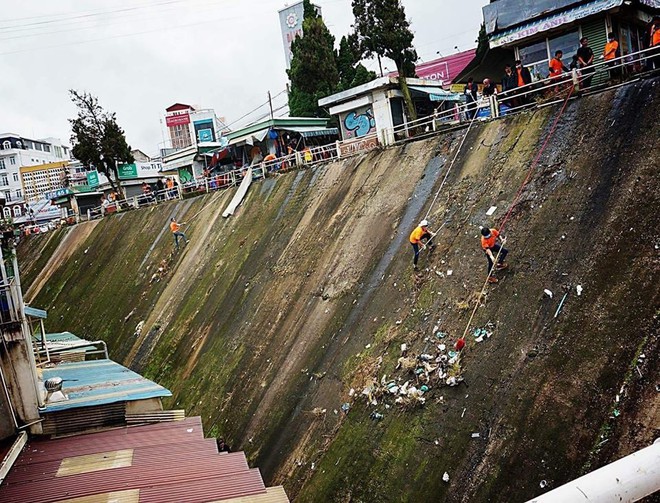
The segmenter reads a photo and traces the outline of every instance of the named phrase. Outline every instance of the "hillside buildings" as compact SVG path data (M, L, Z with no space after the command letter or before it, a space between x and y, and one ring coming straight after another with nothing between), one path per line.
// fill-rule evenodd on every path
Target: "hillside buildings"
M190 105L179 103L175 103L166 109L165 121L169 136L170 145L173 150L181 150L196 144L201 143L218 142L223 132L227 130L224 117L218 117L213 109L198 109Z

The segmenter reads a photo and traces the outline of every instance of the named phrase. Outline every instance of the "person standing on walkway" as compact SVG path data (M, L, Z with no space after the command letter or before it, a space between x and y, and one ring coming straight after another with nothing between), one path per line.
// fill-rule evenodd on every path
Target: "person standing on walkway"
M620 62L615 60L620 55L618 42L614 33L609 33L608 37L608 41L605 46L603 54L603 59L607 62L607 66L610 68L609 73L610 83L614 83L614 81L619 79L621 74L621 68L617 66Z
M466 98L466 110L465 114L467 120L471 120L476 114L476 103L478 99L477 92L477 86L472 77L469 77L464 89L464 93Z
M514 62L515 68L515 72L517 83L517 88L525 88L518 91L521 93L527 93L532 89L529 87L525 87L532 83L532 77L530 72L528 68L524 67L520 59ZM520 104L526 104L530 102L530 95L526 94L525 96L521 96L519 99Z
M481 228L481 245L487 258L488 264L488 283L498 283L497 279L490 274L493 272L493 265L497 262L495 269L500 270L507 268L508 266L504 261L509 251L502 246L507 240L502 236L501 236L498 230L489 228L485 226ZM498 237L501 244L498 244ZM499 258L496 257L499 252Z
M652 22L649 34L649 45L652 49L649 53L649 66L651 66L657 70L660 69L660 17L655 17Z
M433 242L433 234L428 230L429 222L425 219L420 222L419 226L415 228L411 234L409 239L414 251L413 265L415 271L419 270L417 264L420 251L420 244L424 247L428 247L431 251L435 249L436 246Z
M593 66L594 55L593 51L589 46L587 37L583 37L580 41L581 46L577 51L578 65L583 77L581 88L585 89L591 86L591 83L595 70Z
M170 228L172 233L175 240L175 244L178 251L179 247L179 238L181 237L184 241L186 245L189 243L184 233L180 231L182 224L177 223L176 218L171 218L170 224Z

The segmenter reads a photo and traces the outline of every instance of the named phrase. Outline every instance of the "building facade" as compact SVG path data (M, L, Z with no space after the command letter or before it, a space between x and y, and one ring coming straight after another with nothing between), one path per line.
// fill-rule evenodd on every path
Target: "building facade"
M20 169L20 175L23 191L23 197L26 202L34 202L43 199L46 192L58 189L67 186L69 182L69 176L68 161L59 161L33 166L22 166Z
M224 117L218 117L213 109L198 109L190 105L180 103L176 103L166 109L165 122L168 132L169 140L171 147L174 151L184 149L196 144L205 143L218 142L223 133L228 131L226 126Z
M484 21L491 49L507 48L514 50L514 56L529 68L534 80L548 78L550 60L559 49L563 52L563 60L568 64L576 53L581 37L587 37L590 46L597 58L602 54L609 33L614 33L619 43L621 55L631 54L648 47L647 32L650 21L660 13L660 2L656 0L596 0L586 1L564 0L536 0L523 3L516 0L494 0L483 8ZM643 66L643 62L631 57L629 72L634 72Z
M57 164L69 160L70 154L69 148L56 138L48 138L40 140L32 140L13 133L0 134L0 198L4 218L11 214L12 219L23 215L23 206L26 200L23 182L21 178L21 168L49 165L53 163ZM50 171L42 169L39 178L41 184L45 183L46 178L50 179ZM32 180L30 187L36 188L36 175L31 176ZM51 168L57 171L62 168Z

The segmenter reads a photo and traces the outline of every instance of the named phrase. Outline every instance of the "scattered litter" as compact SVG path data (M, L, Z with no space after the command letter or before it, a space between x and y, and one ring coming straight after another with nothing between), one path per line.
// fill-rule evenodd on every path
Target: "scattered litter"
M438 350L441 351L445 351L446 349L446 345L444 344L439 344L438 346Z
M315 468L315 464L313 461L311 465L311 470L314 470Z
M352 387L349 391L349 395L350 397L354 396L355 392L355 389L353 388Z
M444 274L440 271L437 270L435 271L436 275L437 275L441 277L444 277Z
M365 349L369 349L371 348L371 344L367 344L365 347Z
M543 488L547 487L548 484L546 480L542 480L540 483L540 486L543 490Z
M471 438L480 438L480 433L476 432L471 434Z
M581 296L583 289L582 285L577 285L576 287L577 295L580 296Z
M319 418L325 416L327 409L318 407L316 407L312 410L312 414Z
M401 320L397 320L396 323L396 325L399 325L403 322Z
M466 408L464 408L461 415L461 418L463 418L465 414L466 410Z
M486 213L487 216L489 216L493 215L497 208L496 206L491 206L487 212Z
M560 312L565 300L567 297L568 293L565 293L561 300L555 313L554 318L557 318Z
M384 415L378 412L374 411L370 414L370 418L374 420L382 420L384 417Z
M448 483L450 479L449 474L446 472L445 471L442 478L444 482Z
M453 274L453 270L449 269L446 274L447 276L451 276Z
M465 346L465 339L461 338L460 338L456 341L455 346L455 347L457 351L461 351Z
M407 350L407 344L403 343L402 343L400 347L401 349L402 354L405 354Z
M139 337L141 335L145 322L146 321L140 321L137 325L134 334L135 337Z
M614 409L613 412L613 416L615 417L619 417L621 413L618 409Z
M548 289L544 289L544 293L548 296L550 297L548 298L553 298L553 292Z
M348 413L351 407L349 403L347 402L345 403L343 403L341 407L342 413L343 411L346 415Z

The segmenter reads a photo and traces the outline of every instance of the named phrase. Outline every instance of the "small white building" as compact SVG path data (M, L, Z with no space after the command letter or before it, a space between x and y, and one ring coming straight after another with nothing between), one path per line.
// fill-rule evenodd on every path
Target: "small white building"
M343 142L356 140L348 143L346 148L351 145L358 146L360 150L367 150L378 145L390 145L401 136L405 136L405 130L409 121L398 77L387 76L378 78L368 83L329 96L318 101L319 106L327 108L330 114L338 117ZM444 90L441 82L426 79L408 78L406 80L418 117L429 116L442 109L450 108L462 100L461 95Z

